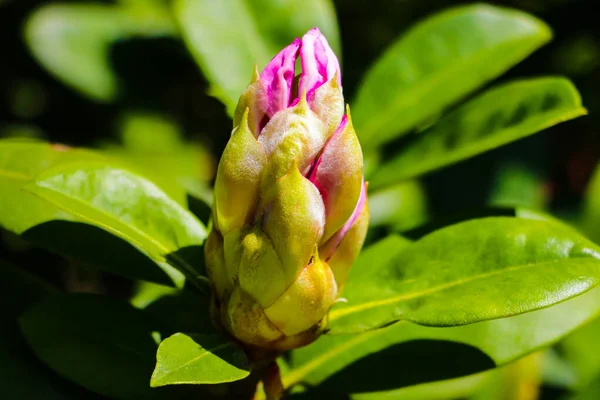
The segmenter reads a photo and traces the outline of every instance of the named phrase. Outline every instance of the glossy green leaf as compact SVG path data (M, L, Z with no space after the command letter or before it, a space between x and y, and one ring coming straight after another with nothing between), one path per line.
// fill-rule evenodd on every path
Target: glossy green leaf
M126 303L103 296L84 294L72 294L49 299L28 310L20 319L21 330L27 342L35 354L48 366L62 376L92 391L111 398L153 398L153 392L148 383L155 359L156 345L151 333L157 329L144 314Z
M290 0L271 1L267 0L214 1L206 0L176 0L175 5L175 14L181 26L185 42L211 84L211 94L223 102L227 108L229 114L232 115L240 95L251 81L253 65L257 64L260 69L284 47L313 27L320 27L339 57L339 37L334 8L329 0L305 0L301 2Z
M242 379L249 375L250 367L249 362L243 350L239 346L220 335L206 335L198 334L189 336L182 333L178 333L166 339L160 344L157 355L157 364L150 383L152 387L176 384L212 384L230 382Z
M328 325L332 332L357 332L384 326L395 321L404 320L424 325L441 326L463 325L485 320L507 317L547 307L583 293L600 283L600 249L569 226L551 221L501 217L493 217L464 222L441 229L396 252L386 241L379 244L384 250L373 247L362 253L359 260L351 272L343 293L348 303L337 303L329 314Z
M496 77L526 57L536 49L551 39L550 29L541 21L523 12L487 5L478 4L454 8L435 15L418 24L401 37L377 60L367 73L353 103L353 121L364 148L371 148L395 138L428 119L436 116L447 107L488 81Z
M534 79L518 81L499 86L480 95L438 121L431 129L419 134L396 156L376 170L370 179L372 187L382 186L400 180L411 178L457 162L532 134L559 123L585 114L578 92L570 82L563 78L536 78Z
M32 184L26 186L26 190L96 226L100 227L134 244L159 262L169 262L179 269L193 282L197 283L203 279L193 260L187 260L184 253L201 246L206 236L206 229L191 213L180 206L151 182L126 170L113 168L102 163L76 163L51 169L38 176Z
M165 262L154 262L130 244L94 226L81 223L77 217L23 190L25 186L31 184L37 175L51 168L83 161L97 162L108 165L130 167L125 162L112 159L96 152L36 141L4 139L0 141L0 215L0 227L21 235L25 239L35 244L93 267L102 269L129 278L146 280L166 284L183 284L183 275ZM169 194L174 194L176 198L181 196L173 190L169 190ZM180 188L176 190L184 195L184 191ZM120 254L116 259L112 254ZM104 243L100 248L97 243Z
M283 377L285 388L296 385L317 386L321 389L337 393L365 393L389 390L435 381L460 377L503 365L555 342L600 314L600 289L596 288L582 295L551 307L512 317L482 322L464 326L444 328L425 327L406 322L400 322L388 327L360 334L346 335L325 335L310 345L291 352L291 370Z
M99 4L52 4L43 6L32 13L27 20L24 35L28 46L34 57L50 72L70 86L84 94L98 101L110 101L116 96L118 88L117 78L111 67L109 53L111 45L117 41L132 37L172 36L176 33L168 11L163 7L159 7L157 2L142 4L142 2L125 7Z

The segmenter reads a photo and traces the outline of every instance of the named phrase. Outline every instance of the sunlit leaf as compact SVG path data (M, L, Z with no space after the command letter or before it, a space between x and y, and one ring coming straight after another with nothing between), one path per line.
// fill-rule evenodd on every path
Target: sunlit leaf
M152 387L176 384L212 384L236 381L249 376L250 365L242 348L221 335L208 335L198 334L189 336L182 333L178 333L162 341L158 350L156 367L152 376L151 383Z
M467 324L491 319L507 317L550 306L583 293L600 283L600 248L580 235L571 227L551 221L501 217L493 217L467 221L438 230L403 248L395 251L384 241L363 252L350 274L342 295L349 301L335 305L329 315L328 325L332 332L357 332L384 326L395 321L404 320L430 326L447 326Z
M353 103L353 123L364 147L371 148L397 137L429 118L434 117L447 107L483 84L499 75L551 39L550 29L541 21L523 12L487 5L478 4L454 8L435 15L418 24L403 35L377 60L367 72Z
M375 170L370 180L372 187L383 186L397 181L414 177L454 163L535 133L561 122L586 114L581 104L581 99L575 87L565 78L536 78L502 85L480 95L441 119L430 129L417 135L399 154Z

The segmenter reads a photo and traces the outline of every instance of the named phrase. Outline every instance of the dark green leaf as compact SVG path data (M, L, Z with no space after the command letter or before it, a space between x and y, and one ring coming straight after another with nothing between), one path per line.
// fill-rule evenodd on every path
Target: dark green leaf
M97 393L113 398L151 398L153 393L148 384L155 358L156 344L151 333L157 330L143 312L134 308L126 303L102 296L85 294L74 294L49 299L28 310L20 319L21 330L27 342L33 351L45 364L64 377Z
M205 334L215 333L216 329L210 315L210 298L207 296L200 296L188 291L183 291L176 293L163 296L150 304L144 309L148 314L161 323L163 337L170 336L178 332L193 332Z
M580 235L571 227L551 221L501 217L493 217L464 222L439 230L396 252L385 241L378 245L364 252L351 272L343 293L348 302L336 304L329 315L329 328L334 332L357 332L384 326L395 321L404 320L430 326L448 326L468 324L480 321L511 316L550 306L583 293L600 283L600 248Z
M399 180L408 179L454 163L529 135L559 123L585 114L578 92L570 82L563 78L538 78L509 83L490 90L470 101L439 121L430 129L417 135L400 154L377 169L369 180L372 187L384 186Z
M25 28L26 43L35 58L50 72L70 86L96 100L107 101L114 99L117 93L117 79L111 67L109 53L110 47L115 41L137 36L172 36L176 32L167 9L157 7L157 2L151 7L149 1L144 4L140 3L135 6L125 7L97 4L52 4L43 6L30 15Z
M58 289L46 282L26 271L0 259L0 304L2 304L2 312L3 318L16 318L29 307L43 299L60 293Z
M283 378L286 388L297 384L318 385L323 389L341 393L356 393L373 392L398 388L439 380L455 378L505 364L557 341L583 324L600 314L600 289L594 289L578 297L545 309L508 318L482 322L465 326L446 328L425 327L405 322L399 322L389 327L355 335L326 335L310 345L292 352L291 369Z
M428 119L436 116L447 107L483 84L499 75L551 39L551 31L543 22L523 12L481 4L459 7L437 14L418 24L401 37L378 59L367 73L360 87L353 105L353 121L364 148L373 148L398 136Z
M313 27L318 26L324 33L335 50L339 50L339 39L335 14L332 4L327 0L305 0L301 2L293 0L274 1L260 0L221 1L199 0L177 0L175 4L175 13L182 29L184 38L188 47L211 84L211 93L225 104L230 115L232 115L240 95L251 81L253 64L257 64L260 69L284 47Z
M26 186L26 190L84 220L116 235L135 245L159 262L169 262L185 273L188 278L197 283L202 277L194 265L181 256L182 249L200 247L206 235L205 227L191 213L180 206L151 182L126 170L109 167L102 163L89 162L72 164L51 169L38 176L32 184Z
M249 363L244 352L239 346L220 335L205 335L201 334L187 335L180 332L166 339L160 344L157 355L157 364L151 379L151 386L155 387L176 384L212 384L236 381L248 377L250 368Z

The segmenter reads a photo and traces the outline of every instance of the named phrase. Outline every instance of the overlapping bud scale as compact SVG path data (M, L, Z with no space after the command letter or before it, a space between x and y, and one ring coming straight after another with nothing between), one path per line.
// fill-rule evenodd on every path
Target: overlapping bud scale
M205 247L207 269L214 291L219 324L240 341L261 348L284 350L306 344L318 336L322 319L339 296L351 266L360 251L368 225L368 210L362 170L362 153L348 109L345 114L338 60L319 30L315 28L277 54L260 74L256 70L252 81L241 97L234 116L234 130L219 164L215 185L212 229ZM295 77L295 64L299 56L303 72Z

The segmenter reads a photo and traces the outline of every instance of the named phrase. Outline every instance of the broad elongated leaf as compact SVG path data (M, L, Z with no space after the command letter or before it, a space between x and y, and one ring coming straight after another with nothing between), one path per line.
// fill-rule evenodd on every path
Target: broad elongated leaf
M408 179L447 165L451 164L532 134L556 124L585 114L578 92L570 82L563 78L537 78L514 82L497 87L470 101L439 121L430 129L420 134L397 156L376 170L370 180L372 187L382 186L398 180Z
M211 84L211 93L225 104L230 115L232 115L240 95L250 82L252 75L252 68L255 63L262 69L270 59L295 38L316 26L321 29L334 49L339 51L339 37L334 8L329 0L307 0L300 2L293 0L272 1L264 0L217 1L211 0L176 0L175 5L175 14L181 26L186 44Z
M91 151L36 141L16 140L0 140L0 192L0 227L21 235L27 240L45 248L95 267L130 278L147 280L165 284L183 284L183 275L165 262L154 262L130 244L96 227L81 223L77 217L23 190L25 186L32 183L35 177L51 168L83 161L98 162L106 165L130 167L124 163ZM185 192L181 188L167 191L175 198L184 197Z
M283 378L286 387L301 384L312 386L320 385L319 389L340 393L363 393L394 389L439 380L455 378L505 364L557 341L578 327L600 314L600 289L596 288L580 296L548 308L508 318L487 321L465 326L442 328L425 327L406 322L399 322L389 327L364 333L351 335L326 335L307 347L293 351L291 355L291 369Z
M91 162L71 164L49 170L37 177L26 189L43 199L91 223L117 235L134 244L156 260L174 264L193 282L197 283L202 279L201 272L196 269L193 260L186 260L181 250L190 249L201 246L206 235L205 227L191 213L180 206L151 182L126 170L109 167L102 163Z
M550 29L541 21L523 12L486 5L472 5L451 9L433 16L415 26L400 38L377 60L367 73L360 87L353 105L353 121L364 148L372 148L404 133L427 119L435 116L448 106L520 61L551 38Z
M439 230L396 252L386 241L379 245L384 251L374 247L364 252L356 266L352 270L343 294L349 302L335 305L329 315L329 327L332 332L356 332L383 326L398 320L405 320L425 325L438 326L462 325L490 319L507 317L549 306L581 294L600 283L600 249L568 226L550 221L500 217L467 221ZM374 254L389 260L374 260Z
M151 333L157 329L142 312L125 303L103 296L84 294L74 294L49 299L28 310L20 319L21 330L27 342L33 351L45 364L64 377L95 392L111 398L153 398L153 393L148 384L148 379L152 371L156 344Z
M26 42L34 57L50 72L70 86L95 100L104 101L111 101L117 95L117 79L111 67L109 54L110 46L118 40L136 36L171 36L176 33L168 11L157 2L148 2L123 7L98 4L52 4L39 8L29 17L25 29Z
M178 333L162 341L157 354L157 364L151 379L151 386L155 387L173 384L212 384L230 382L242 379L249 375L250 365L243 350L239 346L220 335L208 335L198 334L189 336L182 333Z

